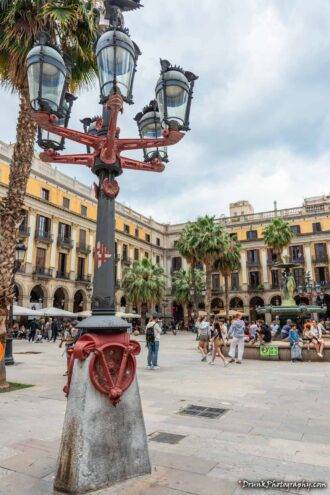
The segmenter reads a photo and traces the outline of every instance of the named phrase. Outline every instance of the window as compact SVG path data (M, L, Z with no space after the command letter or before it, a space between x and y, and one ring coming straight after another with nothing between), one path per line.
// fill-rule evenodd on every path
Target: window
M134 260L137 261L139 260L139 249L135 248L134 251Z
M237 240L237 233L230 233L229 236L231 239L236 240Z
M122 251L123 260L126 261L128 260L128 246L124 244L123 245L123 253Z
M278 256L276 253L274 253L273 249L269 248L268 247L267 254L267 259L269 264L275 263L279 261Z
M325 262L327 261L327 257L326 244L324 243L318 243L314 245L315 253L315 257L317 262Z
M78 257L77 274L79 279L83 279L84 278L85 268L85 259L82 257Z
M129 235L130 233L130 226L126 224L124 224L124 233Z
M37 234L42 237L45 237L49 236L50 232L51 225L51 221L49 218L42 216L38 216L37 227Z
M68 209L70 208L70 199L65 197L63 197L63 208Z
M71 239L71 226L63 223L59 223L59 237L62 239Z
M247 262L248 266L258 266L259 264L259 250L255 249L253 250L248 250L247 253Z
M317 267L316 266L315 271L316 282L320 284L324 284L324 283L328 282L329 278L328 268L324 267Z
M300 225L294 225L290 227L292 233L296 236L300 234L301 232L301 230Z
M196 262L195 269L198 270L202 271L204 270L204 266L202 262L198 262L197 264Z
M255 230L251 230L247 232L247 240L252 241L252 240L256 240L258 238L257 231Z
M37 271L40 270L44 270L46 263L46 249L38 248L37 247L36 254L36 265Z
M147 252L145 252L145 258L148 259L149 259L149 253Z
M302 268L294 268L293 271L294 278L297 286L301 285L304 286L305 282L305 276L304 269Z
M321 223L317 222L312 224L313 229L313 233L323 232L322 231Z
M254 272L250 272L249 276L250 280L250 287L253 288L257 288L260 284L260 275L258 271L252 271Z
M237 272L233 272L231 275L231 289L232 291L239 290L239 273Z
M19 232L20 234L24 234L28 233L28 212L26 211L24 211L24 216L22 221L19 227Z
M151 241L151 239L150 234L145 234L145 238L146 242L150 243Z
M217 291L220 290L220 278L219 274L212 274L212 289L213 291Z
M172 260L172 272L179 271L182 267L182 258L180 257L173 257Z
M290 246L289 251L290 249L290 261L293 262L301 263L304 261L303 246L295 245L297 246Z
M81 216L86 217L87 217L87 207L83 205L81 205Z
M272 270L271 272L271 276L272 288L276 289L279 288L280 284L279 283L279 271L277 270Z
M159 266L160 262L160 256L158 255L156 255L156 264L158 264Z
M87 231L80 229L79 234L79 243L81 247L86 246L86 232Z
M59 276L65 276L66 274L66 266L67 258L66 254L62 253L59 253L58 264L58 272Z
M160 238L157 237L156 240L156 244L159 248L160 246Z
M42 188L41 193L41 198L46 201L49 201L50 195L50 191L48 189Z
M139 229L137 228L135 228L135 237L138 238L139 238Z

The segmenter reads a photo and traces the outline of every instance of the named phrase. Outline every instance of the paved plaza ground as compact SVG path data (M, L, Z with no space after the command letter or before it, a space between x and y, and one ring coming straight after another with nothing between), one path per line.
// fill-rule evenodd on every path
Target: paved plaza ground
M98 491L96 495L214 495L266 493L266 489L242 491L237 482L242 479L269 479L293 480L304 479L330 482L330 365L326 363L304 363L245 361L241 366L234 364L226 368L219 362L213 367L200 361L194 336L185 334L176 336L168 335L162 337L160 355L161 369L152 371L145 370L146 349L139 358L139 380L153 469L151 476L129 481L112 488ZM8 380L35 385L34 387L0 395L0 495L51 495L57 454L66 403L63 393L65 360L62 350L54 343L32 344L14 341L16 365L8 368ZM183 415L178 412L190 404L228 409L224 415L217 419ZM151 439L158 432L183 435L177 444L157 442ZM327 489L311 491L320 494L330 493L330 484ZM273 494L284 493L278 490L268 492ZM30 350L41 354L29 354Z

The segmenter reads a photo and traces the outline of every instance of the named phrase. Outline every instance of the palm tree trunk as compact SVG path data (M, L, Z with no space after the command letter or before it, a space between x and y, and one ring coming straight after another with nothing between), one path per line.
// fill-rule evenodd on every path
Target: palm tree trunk
M188 305L184 304L183 307L183 316L184 320L183 321L183 325L184 329L188 330L188 326L189 314Z
M198 300L197 296L196 277L195 267L196 265L194 262L192 263L191 264L191 280L193 295L193 302L192 300L193 306L192 310L193 314L194 319L196 315L198 310Z
M205 309L208 314L210 314L211 310L212 287L211 285L212 277L212 268L213 264L207 263L206 266L206 292L205 305Z
M12 300L12 289L13 272L15 257L15 249L17 241L18 228L22 218L22 212L26 190L27 182L30 173L34 152L34 145L36 130L36 123L31 119L29 97L27 87L21 91L20 98L20 106L16 132L16 143L14 147L13 155L10 168L9 187L6 197L0 203L0 312L4 313L8 319L8 310ZM0 388L6 387L6 375L4 361L0 361ZM1 334L0 339L1 344L5 342L5 334ZM7 332L11 322L7 321Z
M225 309L226 321L228 321L229 317L229 290L228 275L224 275L225 289Z

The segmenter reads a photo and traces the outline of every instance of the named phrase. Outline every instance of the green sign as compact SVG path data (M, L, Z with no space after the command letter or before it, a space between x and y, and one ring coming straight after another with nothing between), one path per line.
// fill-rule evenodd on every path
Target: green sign
M275 360L279 359L279 357L278 346L274 345L261 345L260 348L260 358L262 359L266 359Z

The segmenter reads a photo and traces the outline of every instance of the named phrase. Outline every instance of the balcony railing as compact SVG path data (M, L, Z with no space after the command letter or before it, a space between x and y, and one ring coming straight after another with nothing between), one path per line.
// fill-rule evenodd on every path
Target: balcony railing
M57 246L68 249L71 249L73 246L73 241L71 238L67 237L65 237L59 236L57 239Z
M26 238L30 236L30 228L25 225L21 225L19 228L19 237L24 238Z
M83 283L91 283L91 276L89 275L84 275L78 274L76 278L76 281Z
M305 260L303 255L295 256L291 255L289 259L290 263L303 264L305 263Z
M277 258L273 258L269 257L268 259L267 257L267 265L269 266L273 266L277 263L279 263L279 260Z
M87 245L85 244L87 243L78 243L76 248L77 252L87 255L91 253L91 246Z
M224 289L220 287L212 287L212 293L215 294L220 294L224 292Z
M70 276L69 277L69 273L61 271L57 271L56 276L57 278L62 279L69 280Z
M327 253L322 253L324 254L318 254L314 256L313 257L312 259L314 264L323 263L328 263L328 257Z
M122 259L122 263L127 266L130 266L131 264L131 259L129 257L123 256Z
M241 289L239 285L234 285L230 287L230 291L233 292L237 292L241 291Z
M47 243L52 243L53 241L53 235L49 232L41 230L36 230L35 235L35 239L42 242Z
M52 278L53 274L53 270L52 269L39 266L35 266L37 267L34 267L33 273L36 277L41 278Z
M271 284L271 289L275 290L280 289L280 283L278 282L274 283Z
M250 284L248 287L248 291L251 292L263 292L265 290L263 285L259 284Z
M246 264L248 268L255 267L260 267L261 265L260 263L260 259L255 259L257 260L247 260Z

